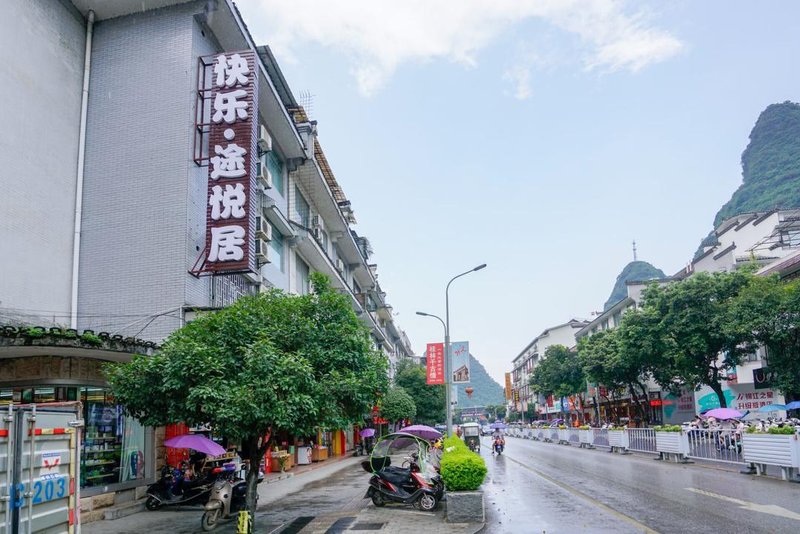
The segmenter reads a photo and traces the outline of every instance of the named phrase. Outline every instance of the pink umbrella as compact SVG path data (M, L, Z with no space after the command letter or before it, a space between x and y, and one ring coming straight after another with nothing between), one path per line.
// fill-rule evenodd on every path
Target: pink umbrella
M226 453L226 451L222 446L200 434L188 434L171 438L165 441L164 446L172 448L187 448L202 452L212 456L218 456Z
M431 427L424 425L413 425L400 429L399 433L400 432L404 432L410 434L429 440L433 440L442 437L442 433L435 429Z

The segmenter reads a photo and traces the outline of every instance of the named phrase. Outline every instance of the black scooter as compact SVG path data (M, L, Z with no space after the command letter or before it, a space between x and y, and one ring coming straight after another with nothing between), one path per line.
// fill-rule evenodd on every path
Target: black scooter
M196 504L204 504L208 501L212 486L213 480L207 477L196 480L186 480L183 474L185 470L165 465L161 470L161 478L146 489L148 497L145 504L146 509L152 511L168 506Z
M411 504L424 511L432 511L436 509L444 493L444 485L440 475L434 475L429 481L421 474L416 453L410 457L406 457L405 467L391 466L391 457L373 457L370 461L362 461L362 467L368 472L374 474L369 482L370 486L364 498L371 498L374 505L381 508L388 502Z

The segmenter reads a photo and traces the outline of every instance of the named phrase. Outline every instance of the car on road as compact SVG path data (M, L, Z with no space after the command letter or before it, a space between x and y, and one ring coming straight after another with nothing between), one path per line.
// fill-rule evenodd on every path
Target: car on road
M481 427L481 435L484 436L489 435L493 432L488 424L483 424Z

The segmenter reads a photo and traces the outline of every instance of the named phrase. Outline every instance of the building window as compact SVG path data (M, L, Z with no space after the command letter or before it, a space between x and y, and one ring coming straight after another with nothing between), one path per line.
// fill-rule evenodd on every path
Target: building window
M295 187L295 209L297 213L298 223L307 228L310 226L310 207L300 191L299 188Z
M270 223L272 227L272 239L269 243L272 255L271 262L276 268L282 272L284 271L284 254L285 246L284 237L276 227Z
M109 389L95 386L38 386L0 390L0 405L6 405L10 402L32 402L36 403L74 401L78 400L82 402L85 425L82 430L80 459L81 463L80 476L80 487L85 488L111 485L145 478L146 469L152 473L152 466L147 466L149 444L146 442L145 429L135 419L125 416L121 406L116 404Z
M267 153L267 171L269 172L272 182L274 188L283 196L285 195L284 181L283 168L283 164L275 153L271 151Z
M297 256L296 267L296 282L298 294L303 295L310 293L310 285L309 280L310 270L308 265L301 259Z

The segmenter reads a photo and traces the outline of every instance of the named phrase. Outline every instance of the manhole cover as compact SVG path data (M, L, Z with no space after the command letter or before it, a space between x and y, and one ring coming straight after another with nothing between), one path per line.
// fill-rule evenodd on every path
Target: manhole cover
M351 527L350 530L369 531L381 530L386 523L358 523Z

